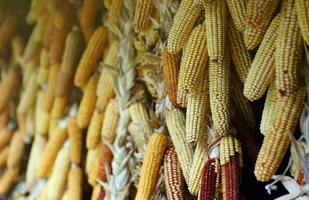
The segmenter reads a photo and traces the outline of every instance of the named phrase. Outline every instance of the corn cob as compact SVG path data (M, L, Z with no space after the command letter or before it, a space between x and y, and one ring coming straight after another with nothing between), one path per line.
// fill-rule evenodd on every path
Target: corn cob
M164 174L165 186L168 199L169 200L184 200L183 189L184 185L184 181L183 178L179 161L178 161L176 152L174 148L168 148L166 151L164 159Z
M47 0L35 0L37 1L32 1L31 6L31 8L28 13L27 18L28 23L29 22L29 18L31 22L33 21L37 21L39 20L41 16L45 14L47 10Z
M174 19L167 41L167 49L171 54L175 54L179 53L186 44L189 38L190 34L194 27L195 23L197 20L200 14L201 9L196 6L195 7L194 1L190 0L185 0L180 3L179 9L174 17Z
M71 163L80 164L82 160L82 131L78 126L75 117L74 119L73 117L68 119L68 132L69 138L71 142L70 149L70 157Z
M294 0L287 0L283 2L281 9L281 20L278 31L278 38L277 42L275 55L276 77L275 79L277 88L279 95L284 96L288 95L294 92L297 88L298 77L299 69L298 65L299 65L301 59L302 47L302 42L301 33L299 27L297 23L297 18L296 11L294 5Z
M31 190L35 185L36 181L36 171L42 159L43 153L47 142L46 138L40 135L41 134L36 134L32 145L29 159L27 167L26 178L26 182L27 188Z
M2 52L7 44L8 44L11 39L14 35L14 33L18 25L18 17L14 14L10 13L12 14L8 14L2 23L1 22L0 29L0 52Z
M137 193L135 199L138 200L150 199L155 189L155 188L159 174L160 167L164 157L165 151L167 144L167 138L164 134L154 133L150 138L148 143L147 146L147 150L145 156L143 160L140 177Z
M101 186L102 185L98 184L94 186L92 191L91 200L98 200L100 195L101 190Z
M117 25L119 20L120 14L121 9L123 5L123 0L114 0L110 7L107 9L109 10L108 15L108 21L112 23Z
M115 99L111 99L108 105L107 106L104 116L105 116L103 122L102 126L101 135L103 140L107 140L112 143L113 142L116 135L116 130L119 118L119 112L117 103Z
M74 79L74 84L78 87L83 87L87 83L90 78L92 73L94 72L98 65L100 57L101 56L107 42L107 29L101 26L102 27L97 28L96 30L91 37L91 38L79 62L76 73Z
M67 24L73 24L73 16L74 18L72 3L71 5L68 1L54 0L49 1L52 2L58 1L59 2L55 4L59 4L54 8L58 8L53 11L54 16L53 20L55 25L55 27L63 27Z
M274 110L276 103L277 99L277 95L275 85L276 84L272 83L269 88L267 94L263 110L260 126L260 130L263 135L265 135L270 127L271 127L272 122L272 118L275 113L274 114Z
M237 30L238 31L242 33L243 33L244 29L245 29L246 15L246 10L247 0L227 0L227 5L232 18L233 22L230 21L229 23L234 23Z
M295 5L297 16L298 23L302 34L303 38L307 45L309 44L309 27L308 20L309 22L309 17L307 12L309 8L309 5L307 1L305 0L295 0Z
M196 90L196 87L199 81L201 76L205 73L207 65L208 58L207 53L206 30L203 25L199 25L194 28L189 38L187 43L184 48L182 57L181 62L179 75L178 90L184 90L184 92L191 92Z
M6 164L8 156L9 150L9 146L8 146L4 147L4 148L0 150L0 168L2 168L6 166Z
M5 128L5 127L9 121L11 113L10 115L10 108L8 105L6 108L5 107L1 113L0 111L0 130L4 128ZM1 150L1 146L0 144L0 148ZM0 143L1 145L1 140ZM1 135L0 137L1 139Z
M13 131L7 128L4 128L0 130L0 149L2 149L9 143L11 139L13 134L12 132Z
M89 149L93 149L100 143L101 139L101 133L102 125L104 117L104 113L102 114L99 113L96 109L93 113L87 132L86 143L86 147ZM109 116L108 117L109 119Z
M207 44L208 53L210 61L211 62L221 62L224 57L225 53L226 36L227 28L227 9L226 2L223 0L219 0L215 1L207 2L204 3L205 11L205 22L206 26Z
M3 110L9 103L14 96L17 90L19 82L19 76L18 72L14 69L10 70L5 78L1 81L0 86L0 93L1 91L0 100L0 111L4 111Z
M66 96L59 97L55 97L53 104L53 106L51 112L51 116L54 118L60 118L64 116L68 109L69 100L68 97L69 99L69 94L66 94Z
M202 200L211 200L215 199L216 189L216 180L218 175L216 172L216 166L218 163L215 158L206 161L202 170L201 186L199 195L199 199Z
M21 57L22 53L24 50L24 44L25 46L24 42L25 42L23 38L20 36L16 36L12 39L11 44L13 59L15 60L19 60Z
M229 135L222 137L220 141L220 165L222 166L230 162L231 161L231 157L235 156L236 152L237 153L241 156L242 152L241 151L241 147L239 142L237 139L230 135ZM239 161L241 164L241 157L239 157Z
M92 150L88 150L87 152L86 159L85 169L86 173L88 176L88 178L93 171L91 170L95 168L93 168L95 161L95 160L98 156L100 152L101 146L100 144L99 146Z
M184 92L186 91L180 90L177 89L177 104L181 107L187 107L187 105L188 95Z
M185 117L183 113L179 110L178 109L174 109L166 112L166 122L169 133L172 139L172 141L175 146L175 147L182 171L183 171L184 177L187 183L189 183L190 178L189 178L191 166L193 161L193 154L194 154L192 145L186 141L185 130Z
M80 128L85 128L89 125L91 118L92 115L95 109L95 104L97 99L96 92L97 85L99 77L98 74L94 74L91 78L87 84L84 92L83 97L80 103L78 112L77 117L77 122Z
M53 14L49 14L48 16L48 20L46 26L43 37L43 48L47 50L48 51L50 47L53 35L53 32L55 28L54 21L54 16Z
M10 143L8 156L7 163L7 167L10 168L19 168L21 164L22 158L24 152L25 144L23 140L23 134L19 132L15 132L13 135L13 136Z
M147 24L150 13L152 6L152 1L150 0L137 0L135 5L134 20L134 29L136 33L144 31L145 28Z
M95 25L95 19L100 7L100 0L87 0L85 1L84 1L82 6L81 9L79 18L80 22L81 29L82 31L86 42L88 43L94 31Z
M43 48L40 53L39 69L38 74L37 80L38 84L42 84L47 82L48 81L49 69L50 68L49 61L49 56L48 51L44 48Z
M230 33L228 36L229 46L229 50L234 67L243 85L247 77L247 75L251 65L251 58L249 52L246 48L243 40L243 36L242 33L237 30L236 29L232 21L228 21L228 27L230 31Z
M82 43L82 36L78 28L74 27L73 27L69 34L67 36L65 42L65 47L59 72L58 71L56 90L56 96L63 96L67 93L68 93L73 82L73 77L80 57L82 52L81 53Z
M66 181L69 170L70 159L69 158L69 148L67 147L63 147L59 152L55 161L54 167L53 168L52 173L49 179L49 183L48 184L52 186L48 188L48 193L47 195L48 199L60 199L62 196L64 192L66 185Z
M48 134L49 124L50 117L50 113L44 111L40 109L38 112L38 115L36 125L39 133L43 135L47 135Z
M45 149L44 150L41 162L39 166L38 165L37 173L36 175L38 179L41 178L47 177L48 173L52 170L53 165L56 158L57 154L61 148L65 141L67 137L67 130L65 129L57 128L59 129L55 130L51 138L49 139Z
M245 97L252 101L259 99L263 95L267 89L274 76L275 70L275 60L276 40L278 36L278 30L281 18L278 14L273 20L270 25L254 58L246 80L244 86L244 92Z
M83 187L83 173L80 167L72 167L71 165L68 176L68 187L67 191L68 199L80 200L82 199Z
M261 41L262 40L267 29L270 23L276 9L280 1L278 0L260 0L262 1L249 0L247 4L246 21L244 33L244 41L247 48L248 49L253 49L258 46Z
M180 61L181 57L180 54L173 55L168 52L165 48L162 52L163 72L166 85L167 94L173 106L176 107L177 105L177 91L178 77L180 66Z
M206 157L207 137L207 133L205 129L204 132L199 138L197 143L193 158L192 166L190 172L190 177L189 181L188 188L191 194L196 195L199 193L201 185L202 173L203 167L206 161Z
M231 82L232 87L231 94L232 100L238 111L238 108L242 114L243 115L246 122L250 128L254 129L255 127L255 118L254 113L252 109L248 99L247 100L243 94L243 86L236 74L237 73L233 73L233 77Z
M17 180L18 173L19 173L17 168L7 168L3 174L0 179L0 195L6 195L13 186L14 184Z
M44 102L42 106L42 109L46 112L50 112L52 108L53 103L55 98L55 89L57 82L56 83L57 77L57 73L59 68L59 64L54 64L56 65L52 65L49 73L48 84L47 89L45 93Z
M290 141L291 134L293 134L298 122L299 122L299 118L305 97L306 91L304 87L301 87L294 93L288 96L282 97L278 97L273 113L272 123L268 130L266 134L255 165L255 171L254 171L256 178L260 181L269 181L276 171L280 164L289 145Z

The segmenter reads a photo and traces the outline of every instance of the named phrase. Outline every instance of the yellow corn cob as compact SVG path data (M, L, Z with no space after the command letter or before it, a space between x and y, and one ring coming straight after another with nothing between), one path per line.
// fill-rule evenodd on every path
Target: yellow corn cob
M210 105L212 117L214 128L217 134L221 136L229 133L230 119L230 109L229 92L230 94L229 85L229 69L230 67L229 58L227 54L222 62L210 62L209 67L209 87Z
M42 107L45 112L49 112L51 111L55 96L55 89L57 82L57 73L59 68L59 64L54 64L56 65L52 65L49 73L48 84L47 89L45 93L44 102L42 106Z
M31 19L31 21L37 21L39 20L41 16L45 14L47 10L47 0L35 0L37 1L32 1L31 5L31 9L29 11L27 16L27 21L29 21L28 19Z
M190 177L190 170L192 165L193 159L193 153L194 155L193 147L191 144L186 141L185 130L185 117L183 113L179 110L177 109L172 109L174 110L167 111L166 114L166 123L176 151L186 182L189 183Z
M231 15L233 22L234 23L237 30L238 31L242 33L243 32L245 28L246 14L246 8L247 0L227 0L227 5ZM231 23L230 21L229 23Z
M82 99L80 103L78 112L77 117L77 122L80 128L85 128L89 125L91 118L92 115L95 109L96 102L97 98L96 94L96 90L99 77L98 74L94 74L89 81L86 86Z
M175 54L179 53L186 44L189 38L189 36L199 16L201 11L199 7L195 6L194 1L190 0L185 0L180 3L179 9L174 17L174 21L170 30L170 32L167 41L167 49L170 53Z
M38 59L36 58L34 58L24 65L23 72L23 76L22 85L27 85L27 83L28 83L30 79L32 74L35 73L35 69L36 69L38 63Z
M35 133L35 106L33 105L27 113L25 121L25 129L24 134L25 132L26 137L33 138ZM20 129L22 132L21 126Z
M253 49L258 46L261 41L262 40L267 29L270 23L276 9L280 1L278 0L263 0L257 1L253 0L249 0L247 4L246 11L247 9L246 16L246 21L244 33L244 41L247 48L248 49Z
M207 65L208 58L207 53L206 30L203 25L197 25L193 30L189 38L187 43L184 48L181 63L179 75L178 89L187 92L191 92L195 90L197 85L200 80L200 78L205 72Z
M150 118L148 111L144 103L138 102L134 102L136 103L131 104L129 108L129 114L133 124L130 124L129 128L129 132L138 150L144 149L144 145L147 143L147 139L151 136L152 132L152 130L149 126L148 122Z
M3 174L2 175L0 179L0 195L6 195L13 186L16 181L17 181L18 175L18 169L16 168L7 168Z
M243 36L242 33L237 30L236 29L232 21L229 21L228 24L229 32L228 36L229 46L228 44L230 55L231 53L231 58L235 69L243 85L247 77L247 75L251 65L251 58L249 52L246 48L243 40Z
M91 173L94 168L93 168L95 161L95 160L98 156L100 152L101 145L98 146L98 147L92 150L89 150L87 151L86 162L85 170L87 175L90 176Z
M51 116L54 118L60 118L64 116L68 109L69 94L66 94L66 96L59 97L55 97L53 104L53 106L51 112Z
M226 40L227 26L227 9L226 2L223 0L215 0L217 1L206 2L204 3L205 11L205 21L206 27L207 43L208 53L210 60L210 62L221 62L224 57Z
M116 131L119 118L119 112L117 103L115 99L111 99L108 105L107 106L104 116L101 133L102 139L107 140L112 143L113 142L116 135Z
M85 86L89 79L90 79L91 75L97 67L99 63L100 58L107 42L107 29L101 26L102 27L97 28L96 30L91 37L91 38L79 62L76 73L74 79L74 83L77 87L81 87Z
M69 158L69 148L63 147L59 152L55 161L54 167L53 168L52 173L49 179L49 183L48 184L52 186L48 188L48 193L47 195L48 199L60 199L62 196L65 190L67 177L69 170L70 159Z
M72 199L76 200L80 200L82 199L83 185L83 173L80 167L71 167L69 171L68 178L68 188L67 190L68 200Z
M137 0L135 5L134 18L134 28L135 32L140 32L144 31L145 27L146 27L152 6L152 1L150 0Z
M80 25L86 42L88 43L94 31L95 25L95 19L100 7L100 0L85 0L87 1L83 1L83 4L81 8L79 20L80 20Z
M282 97L278 97L273 113L272 123L264 137L263 143L258 156L255 166L255 171L254 171L256 178L260 181L269 181L275 173L279 166L287 150L290 143L290 138L294 132L296 127L299 122L299 119L305 98L306 92L306 87L300 87L296 92L288 96Z
M21 57L21 55L24 50L24 39L20 36L16 36L12 39L11 44L12 52L14 60L19 60Z
M4 148L0 150L0 168L6 167L5 166L7 161L9 150L9 146L8 146L4 147Z
M237 152L240 156L242 155L241 146L238 140L232 136L231 135L227 135L227 136L222 137L220 141L220 165L222 166L230 162L230 158L236 154ZM240 157L240 163L242 167L242 160Z
M73 22L74 13L73 15L72 3L71 5L68 1L55 0L51 0L50 2L54 1L58 1L57 10L56 8L53 12L54 16L53 20L56 28L60 27L64 27L66 24L70 24L70 26Z
M71 142L70 149L70 157L71 163L80 164L82 159L82 130L78 127L77 123L76 118L69 118L68 121L68 132L69 138Z
M77 27L73 27L69 34L67 35L65 43L65 47L59 72L58 73L56 89L56 96L63 96L67 93L68 93L73 82L73 77L79 60L82 52L81 49L83 44L82 37L81 33Z
M50 117L50 113L44 111L40 109L38 112L36 125L37 127L38 132L43 135L47 135L48 134L49 124Z
M21 163L22 158L24 151L25 144L23 140L23 136L22 133L18 132L15 132L10 143L9 151L8 156L7 163L7 167L12 168L17 167L15 168L19 168Z
M1 92L0 99L0 111L4 111L3 110L8 104L16 93L19 82L19 75L17 71L13 69L11 70L10 70L5 78L1 81L0 86L0 94Z
M38 88L37 79L37 73L32 73L31 77L25 89L24 93L23 93L17 108L17 113L25 115L27 112L35 102L35 100L37 93Z
M48 20L44 34L43 39L43 48L47 50L49 50L51 43L51 42L53 38L53 34L55 27L54 20L54 16L53 14L49 14Z
M267 94L263 110L260 126L260 130L263 135L265 135L270 127L271 127L272 122L272 118L275 113L274 114L274 109L276 104L277 96L275 85L276 84L272 83L269 88Z
M9 143L11 139L13 134L11 130L7 128L4 128L0 130L0 149L2 149Z
M159 175L160 167L164 157L165 151L168 141L166 136L162 134L156 133L154 133L150 138L147 147L146 153L144 158L143 161L138 187L137 193L135 199L135 200L139 200L150 199L155 189Z
M3 21L0 26L0 52L2 52L7 44L11 39L14 35L14 33L18 25L19 19L18 21L18 17L15 14L11 13L12 14L8 14Z
M49 56L48 51L44 48L43 48L40 53L40 61L38 75L37 80L38 84L42 84L47 82L48 81L49 69L50 68L49 61Z
M239 110L246 121L246 122L250 128L254 129L255 127L255 120L254 113L252 109L248 99L247 100L243 94L243 86L236 74L237 73L233 73L231 81L232 88L231 89L231 94L232 100L235 106L236 106L236 110Z
M53 134L51 138L49 139L43 154L41 162L39 166L38 165L37 173L36 175L38 179L41 178L47 177L48 173L50 172L52 168L58 152L61 148L65 141L67 137L67 130L65 129L58 128Z
M5 107L1 113L0 111L0 130L5 128L5 127L9 121L10 117L10 108L8 105L6 108ZM1 145L1 140L0 143Z
M36 134L35 137L34 141L32 145L29 159L27 167L26 178L26 184L30 191L34 187L36 183L36 172L40 163L41 162L44 150L45 147L47 142L46 138L40 135L41 134Z
M178 76L180 67L180 63L181 55L179 54L174 55L169 53L165 48L162 52L163 72L166 85L167 94L173 106L176 106L177 104L177 92Z
M247 78L244 85L244 92L245 97L252 101L259 99L263 95L267 89L274 76L275 68L274 63L275 65L275 59L276 41L278 33L278 29L280 22L280 15L277 15L273 20L268 29L256 54L254 58L250 69L248 73Z
M60 119L51 115L49 119L48 131L48 135L49 137L53 136L55 130L57 129L59 122Z
M98 200L100 195L101 189L101 185L100 184L96 184L93 188L91 198L91 200Z
M186 91L180 90L179 91L177 87L177 104L182 107L187 107L187 103L188 95L184 92Z
M297 23L297 17L295 8L294 4L294 0L287 0L283 2L281 9L281 20L278 31L278 38L277 42L275 55L276 77L275 79L277 88L279 95L284 96L288 95L294 92L297 88L298 77L299 69L298 65L299 65L301 59L302 47L303 49L300 29Z
M183 193L184 182L180 165L179 161L178 161L176 152L174 148L168 148L165 155L164 160L164 175L165 185L167 196L169 200L183 200L185 199Z
M108 21L112 23L117 25L119 20L120 14L121 9L123 5L123 0L114 0L111 4L111 6L107 9L109 10L108 15Z
M86 145L87 149L93 149L100 143L101 139L101 132L104 115L104 114L105 113L101 114L97 111L99 110L95 110L92 115L90 123L88 128L86 140ZM109 116L108 117L109 119Z
M295 4L297 16L298 23L303 37L307 45L309 44L309 16L307 12L309 9L309 5L308 1L304 0L295 0Z
M194 195L198 195L200 190L201 182L202 177L203 167L206 161L207 140L207 132L205 128L204 131L200 136L194 153L192 165L190 172L190 177L188 187L189 192Z

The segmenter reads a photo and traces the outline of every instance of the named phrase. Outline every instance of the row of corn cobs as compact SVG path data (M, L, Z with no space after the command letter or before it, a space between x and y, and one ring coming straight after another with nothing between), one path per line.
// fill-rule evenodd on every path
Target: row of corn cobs
M309 2L305 0L187 0L180 1L138 0L134 3L129 0L63 0L52 0L12 1L0 0L0 52L1 56L0 111L0 165L2 169L0 181L0 194L9 196L13 199L89 199L160 199L215 199L220 198L232 200L240 198L240 170L242 166L242 146L252 160L256 161L255 174L258 181L269 181L276 172L289 146L291 136L297 127L306 94L301 68L303 64L303 40L309 44ZM249 132L256 127L254 113L249 102L260 99L267 92L259 131L266 136L259 152ZM126 155L122 163L118 162L122 155Z

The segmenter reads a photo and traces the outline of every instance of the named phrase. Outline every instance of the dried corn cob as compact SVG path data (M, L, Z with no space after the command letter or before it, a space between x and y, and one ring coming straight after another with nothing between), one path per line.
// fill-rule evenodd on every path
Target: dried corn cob
M150 138L148 143L147 146L147 150L145 156L143 160L140 177L137 193L135 199L137 200L150 199L155 189L155 188L159 174L160 167L164 157L165 151L167 144L167 138L164 134L154 133Z
M178 90L184 90L185 93L195 91L198 83L205 72L207 68L207 64L208 58L207 53L206 30L203 25L197 25L193 30L189 38L187 43L184 48L182 57L181 62L178 85Z
M249 52L246 48L243 40L243 36L242 33L237 30L236 29L232 21L228 21L228 27L230 31L230 33L228 36L229 46L229 50L234 67L243 85L247 77L247 75L251 65L251 58Z
M237 31L242 32L243 32L245 28L246 14L246 10L247 0L227 0L227 5L231 15L233 21L232 23L234 23L237 30ZM229 22L230 24L231 22L231 21Z
M55 97L53 104L53 106L51 112L51 117L56 118L60 118L64 116L68 109L69 100L68 97L69 99L69 94L64 95L66 96L59 97Z
M4 128L6 128L4 127L8 124L10 117L11 113L10 115L10 108L8 105L6 108L5 107L1 113L0 111L0 130ZM0 150L1 148L1 140L0 142ZM1 135L0 137L1 139Z
M19 132L15 132L11 140L9 150L7 162L7 167L10 168L18 168L20 167L24 151L25 145L23 138L23 134Z
M274 110L276 103L277 99L277 95L275 85L276 84L272 83L269 88L267 94L263 110L260 126L260 130L263 135L265 135L270 127L271 127L272 122L272 118L275 113L274 114Z
M83 97L80 103L78 112L77 117L77 122L80 128L85 128L89 125L91 118L92 115L95 109L95 104L97 99L96 92L97 85L99 77L98 74L94 74L91 78L87 84L84 92Z
M205 11L205 22L206 26L207 44L208 53L210 61L211 62L221 62L224 57L225 53L226 36L227 30L227 9L226 2L223 0L215 0L217 1L206 2L204 3Z
M48 133L49 123L50 117L50 113L46 112L41 109L38 112L36 124L38 132L43 135L47 135Z
M0 52L2 52L3 51L5 47L14 35L14 33L18 25L18 16L12 13L7 15L2 23L1 22L0 29Z
M87 152L86 159L85 170L87 175L90 176L91 173L93 168L95 159L97 158L100 152L101 146L100 144L98 147L92 150L88 150Z
M67 137L67 131L66 129L58 128L59 129L55 130L51 138L49 139L43 154L41 163L38 167L36 176L37 176L38 179L41 178L47 177L48 173L51 171L58 152L61 148L65 141Z
M276 9L280 1L278 0L260 0L262 1L249 0L247 4L246 22L245 26L244 35L244 41L247 48L248 49L253 49L258 46L262 39L268 27Z
M19 173L17 168L7 168L3 174L0 179L0 195L6 195L13 186L14 184L17 180L18 173Z
M33 21L37 21L39 20L41 16L45 14L47 10L47 0L35 0L37 1L32 1L31 6L31 8L28 13L27 17L27 21L30 21L28 20L29 18L31 22Z
M287 0L283 2L281 9L281 20L278 31L278 38L277 42L275 55L276 77L275 79L277 88L279 95L284 96L288 95L292 93L297 89L298 75L299 72L298 67L301 59L302 47L302 42L301 33L299 27L297 23L297 17L295 8L294 4L294 0Z
M186 91L181 90L177 90L177 104L182 107L187 107L187 101L188 97L187 97L188 95L184 92Z
M98 200L100 195L101 190L101 186L102 185L98 184L94 186L92 191L91 200Z
M68 176L68 187L67 191L68 199L80 200L82 199L83 187L83 173L80 167L72 167L71 165Z
M0 150L0 168L4 168L6 165L7 160L9 151L9 146L8 146L4 147L4 148Z
M194 27L195 23L197 20L200 14L201 9L196 6L195 5L194 1L190 0L185 0L180 3L180 4L179 8L174 18L174 19L167 41L167 49L171 54L175 54L179 53L186 44L189 38L189 36Z
M3 110L9 103L14 96L18 86L19 82L19 73L15 69L11 69L8 73L6 77L1 81L0 86L0 93L1 91L0 100L0 111L4 111Z
M230 135L229 135L222 137L220 141L220 165L222 166L230 162L231 161L231 157L235 156L236 152L237 153L241 156L242 152L241 151L241 147L239 142L237 139ZM242 162L241 157L238 158L240 163Z
M119 116L119 112L117 103L115 99L111 99L108 105L107 106L104 116L104 118L102 126L101 135L103 140L107 140L112 143L113 142L116 135L116 129L118 124Z
M278 34L278 30L281 18L278 14L273 20L270 25L255 56L245 82L244 87L244 95L251 101L257 100L264 94L268 87L271 81L274 76L275 68L274 63L275 65L275 59L276 41Z
M0 149L2 149L9 143L11 139L13 134L12 130L11 130L7 128L4 128L0 130Z
M174 148L168 148L166 151L164 159L164 174L165 186L167 194L168 200L184 200L183 189L184 185L184 181L183 178L179 161L178 161L176 152Z
M135 5L134 20L134 29L136 33L144 31L145 28L147 24L152 6L152 1L150 0L137 0Z
M255 171L254 171L256 178L260 181L269 181L276 171L280 164L289 145L290 141L291 134L293 134L298 122L301 111L305 97L306 91L304 87L301 87L294 93L288 96L282 97L278 97L275 107L273 111L274 115L272 119L272 123L268 130L266 134L255 165Z
M174 107L177 106L177 91L178 77L180 66L180 61L181 57L179 53L175 55L172 54L167 51L167 49L165 49L162 51L162 55L163 69L164 78L166 85L167 94L169 98L169 99Z
M82 52L81 49L83 44L82 40L82 36L78 28L77 27L73 27L69 34L67 36L65 42L65 47L59 72L58 73L56 89L56 96L63 96L67 93L68 93L71 86L73 82L73 77L80 57Z
M189 183L190 178L189 178L191 166L193 161L193 154L194 154L192 145L186 141L185 130L185 117L183 113L179 110L177 109L172 109L174 110L167 111L166 114L166 123L176 151L186 182Z
M100 143L101 139L101 133L102 125L104 117L104 113L102 114L99 113L97 109L93 112L87 133L86 142L86 147L89 149L94 149ZM108 118L110 117L109 115Z
M66 185L66 180L68 175L69 169L70 160L69 157L69 147L63 147L59 152L55 161L51 176L49 178L49 183L47 184L51 185L48 189L47 195L48 199L60 199L62 196L64 192Z
M96 30L91 37L91 38L79 62L76 73L74 79L74 84L78 87L82 87L86 85L86 84L97 67L101 56L107 42L107 29L101 26L101 27L97 28Z
M201 186L199 195L199 199L202 200L211 200L215 199L216 189L216 180L218 175L216 172L216 165L218 165L218 161L215 159L210 159L206 161L202 170Z
M22 53L24 50L24 44L25 46L24 42L25 42L23 38L20 36L16 36L12 39L11 44L11 45L13 57L14 60L19 60L21 57Z
M108 15L108 21L112 23L117 25L119 20L120 15L120 11L123 5L123 0L114 0L110 7L107 9L109 10Z
M295 5L297 16L298 23L303 37L307 45L309 44L309 25L308 23L309 19L307 11L309 10L309 5L307 1L305 0L295 0Z
M48 81L49 67L50 69L49 60L49 56L48 51L44 48L43 48L40 53L39 69L38 74L37 80L38 84L42 84L47 82Z
M70 157L71 163L80 164L82 159L82 130L78 127L76 119L76 118L72 118L74 117L68 119L68 132L69 138L71 142L70 149Z

